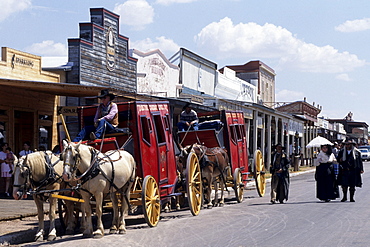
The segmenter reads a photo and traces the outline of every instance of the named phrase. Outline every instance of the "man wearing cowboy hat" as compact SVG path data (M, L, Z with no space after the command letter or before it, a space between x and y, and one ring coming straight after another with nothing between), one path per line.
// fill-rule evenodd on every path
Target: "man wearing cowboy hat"
M195 111L191 108L190 103L187 103L183 108L183 110L180 115L180 122L178 122L177 127L178 125L178 130L181 131L189 130L191 128L195 129L193 130L198 130L199 126L198 122L199 122L196 111Z
M288 201L289 187L290 182L289 175L289 164L290 162L287 155L284 151L284 149L281 143L275 144L275 151L272 155L271 160L270 170L271 176L271 192L270 194L271 198L270 203L275 204L277 199L280 203L284 203L284 199Z
M109 132L115 129L119 125L118 118L118 109L117 104L111 101L115 98L115 95L111 93L106 89L105 90L101 90L101 94L97 97L101 99L101 102L97 109L94 119L94 126L85 126L73 141L77 142L81 140L86 139L89 133L90 140L100 139L104 132Z
M347 201L347 192L349 186L350 196L350 201L355 203L354 197L355 191L355 187L362 187L362 183L361 174L364 172L362 160L360 151L355 147L356 143L352 140L348 140L344 142L345 146L342 150L339 151L337 159L339 161L340 167L341 172L340 172L338 180L339 184L341 184L343 192L343 198L341 202Z

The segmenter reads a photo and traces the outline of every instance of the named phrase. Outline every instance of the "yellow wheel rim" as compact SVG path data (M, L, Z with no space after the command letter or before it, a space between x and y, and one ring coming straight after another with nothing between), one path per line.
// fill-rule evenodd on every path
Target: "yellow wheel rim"
M200 168L199 161L195 153L191 152L188 157L187 162L187 171L186 178L187 190L189 205L191 212L194 216L198 215L200 211L202 202L202 186L201 173Z
M262 152L260 150L256 150L254 154L254 167L255 179L256 183L257 191L260 197L263 197L265 193L266 184L266 180L265 173L266 173L263 158Z
M241 203L243 201L244 195L244 185L242 183L242 174L239 168L236 168L234 172L234 180L233 178L234 185L234 189L236 197L238 203Z
M153 177L149 175L144 178L143 186L142 197L144 212L144 216L147 223L150 227L153 227L157 225L160 217L160 200L159 191L157 183Z

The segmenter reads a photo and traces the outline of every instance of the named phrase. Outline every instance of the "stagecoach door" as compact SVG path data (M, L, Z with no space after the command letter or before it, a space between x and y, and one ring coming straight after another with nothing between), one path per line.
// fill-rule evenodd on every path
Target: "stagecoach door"
M156 136L157 140L157 155L159 167L159 184L168 182L168 150L169 150L167 141L166 140L165 130L161 115L156 113L155 113L151 116L153 116L153 122Z
M241 117L236 113L226 113L226 117L228 122L229 127L230 149L230 156L231 162L234 171L237 168L242 168L242 172L245 167L245 172L247 172L248 161L247 158L247 149L246 140L243 122Z

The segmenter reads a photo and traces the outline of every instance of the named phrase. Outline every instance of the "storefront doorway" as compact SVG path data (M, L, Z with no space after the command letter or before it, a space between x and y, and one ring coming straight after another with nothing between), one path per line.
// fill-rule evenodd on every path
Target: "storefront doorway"
M23 148L23 143L28 140L31 144L31 149L33 150L38 147L33 146L35 145L34 138L34 112L31 112L15 110L14 113L14 147L11 148L14 149L14 153L18 156L19 152L24 149Z

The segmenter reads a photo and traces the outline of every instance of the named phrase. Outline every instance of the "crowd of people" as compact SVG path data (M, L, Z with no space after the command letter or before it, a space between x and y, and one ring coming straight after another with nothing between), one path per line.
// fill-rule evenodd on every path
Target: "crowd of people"
M348 190L349 192L349 202L355 202L354 195L355 195L356 187L362 187L362 179L361 175L364 171L361 155L361 153L356 147L357 144L352 140L347 140L339 144L334 142L334 146L330 145L321 145L319 153L315 162L316 169L315 173L316 187L316 197L323 202L329 202L338 198L340 198L339 186L341 186L343 195L341 202L346 202L348 199ZM290 161L281 144L276 144L274 153L272 155L270 168L271 178L271 198L270 202L274 204L278 201L284 204L284 200L288 200L289 188L290 181L289 178L289 165Z
M2 179L5 186L4 191L4 193L0 195L2 197L8 198L11 197L12 185L12 173L15 165L19 157L35 152L31 150L31 144L28 140L23 143L23 148L19 153L18 155L15 154L9 146L9 143L5 142L1 143L0 146L0 163L1 179ZM40 146L37 151L46 151L46 148L44 146Z

